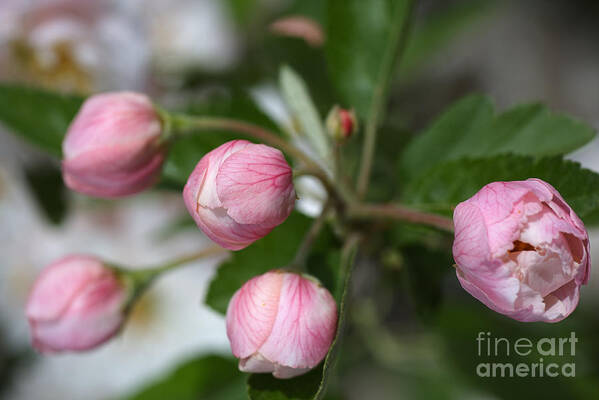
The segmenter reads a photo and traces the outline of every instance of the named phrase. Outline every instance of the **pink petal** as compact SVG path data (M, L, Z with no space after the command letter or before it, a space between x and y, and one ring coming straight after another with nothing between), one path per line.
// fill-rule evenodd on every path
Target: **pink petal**
M226 319L227 333L233 354L238 358L246 358L256 353L271 333L279 307L279 300L283 283L284 272L272 271L249 280L242 288L235 293L228 306Z
M27 318L39 320L51 320L59 317L69 306L72 301L87 284L106 274L105 269L100 261L93 257L82 255L70 255L54 262L43 271L38 278L31 292L26 308Z
M119 330L124 320L123 308L126 301L126 293L117 286L114 278L110 276L96 282L75 298L71 305L58 319L45 321L33 321L32 328L33 344L39 350L44 352L65 351L63 350L78 351L90 349L95 347L109 339Z
M244 149L248 146L253 145L249 142L244 140L235 140L226 143L206 154L202 159L192 174L193 177L195 174L202 175L201 183L198 187L194 197L197 204L210 208L222 207L223 204L217 192L217 176L223 163L232 155Z
M286 273L284 276L276 320L269 337L258 350L265 358L283 366L293 368L312 368L318 364L327 353L336 330L337 314L336 303L328 291L324 288L311 280L292 273Z
M223 247L232 250L239 250L248 246L252 243L268 234L273 228L269 226L259 225L248 225L240 224L235 221L229 216L224 208L211 209L200 206L195 210L191 212L199 228L213 241Z
M243 224L263 224L273 226L279 225L288 217L294 205L295 197L292 181L292 171L279 150L263 145L251 144L229 156L220 167L216 180L218 196L230 216L236 221Z
M454 211L453 222L454 220L455 236L453 247L453 255L456 262L460 267L470 270L475 270L482 264L486 263L491 258L488 242L488 234L483 215L479 208L471 203L467 201L459 204Z
M130 92L115 92L94 95L85 101L79 112L69 128L63 144L63 157L68 160L89 152L95 152L99 147L107 149L123 146L143 146L150 139L157 138L161 132L161 124L150 99L146 95Z

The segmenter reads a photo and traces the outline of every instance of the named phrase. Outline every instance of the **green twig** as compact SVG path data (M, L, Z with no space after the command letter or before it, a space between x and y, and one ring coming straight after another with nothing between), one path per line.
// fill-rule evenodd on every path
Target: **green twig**
M452 219L438 215L424 212L401 205L391 204L355 204L348 207L347 214L349 218L360 219L393 219L412 223L432 226L449 232L453 232L453 223Z

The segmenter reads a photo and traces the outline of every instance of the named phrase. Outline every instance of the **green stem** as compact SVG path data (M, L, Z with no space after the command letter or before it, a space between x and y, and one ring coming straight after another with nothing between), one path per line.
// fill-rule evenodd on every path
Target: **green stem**
M337 191L334 184L329 177L326 171L308 155L292 144L284 140L274 133L262 127L246 122L224 118L198 117L176 114L170 114L162 112L163 119L169 122L164 124L171 130L166 135L179 135L198 130L214 130L233 131L249 136L276 147L302 163L304 173L312 175L321 181L331 196L341 200L341 194Z
M136 297L144 291L158 277L164 273L182 266L190 262L227 252L227 250L217 246L212 246L197 252L181 257L159 266L142 269L131 269L117 268L118 272L122 275L131 280L134 288L135 296Z
M387 204L354 204L349 207L347 214L350 218L361 219L370 219L374 218L391 219L432 226L449 232L453 232L453 223L452 219L438 215L424 212L401 205Z
M310 228L304 237L303 241L297 251L294 259L287 268L298 271L304 270L307 258L314 242L318 236L323 227L330 208L330 202L326 202L321 213L312 224Z
M404 5L398 5L396 13L405 13L402 23L393 24L390 33L390 42L381 62L381 68L378 83L374 89L372 100L365 127L365 136L362 151L361 163L357 183L357 189L358 198L363 199L367 193L368 189L372 166L376 145L376 141L377 129L381 113L384 105L393 67L402 54L406 46L407 40L407 33L409 29L411 16L413 8L414 0L406 0Z

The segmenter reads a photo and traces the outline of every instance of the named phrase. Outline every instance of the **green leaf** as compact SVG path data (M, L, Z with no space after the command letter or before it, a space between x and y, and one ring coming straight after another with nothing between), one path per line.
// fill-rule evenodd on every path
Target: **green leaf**
M358 242L354 236L345 245L342 253L339 277L342 282L341 289L335 296L339 306L339 314L336 334L322 365L301 376L286 380L279 380L268 374L252 374L248 380L248 393L251 400L321 400L325 394L330 373L334 367L340 345L340 341L344 328L347 310L347 295Z
M163 172L163 177L166 182L178 187L184 184L192 171L204 154L224 143L231 140L243 138L240 134L234 132L214 131L201 131L199 132L192 132L178 139L172 144ZM227 92L220 91L206 94L202 101L195 101L186 105L181 111L193 115L228 117L250 122L264 127L274 132L278 132L277 126L256 105L246 92L238 90Z
M458 203L472 196L485 185L491 182L498 181L524 180L530 178L539 178L553 185L580 217L584 218L591 215L599 210L599 174L583 168L576 162L564 160L559 157L536 159L530 157L514 155L503 155L490 158L476 159L463 159L441 163L429 170L418 179L410 182L406 188L402 198L404 202L417 205L419 207L449 215Z
M322 379L323 368L320 366L301 376L290 379L283 380L274 378L271 374L252 374L248 380L248 395L251 400L306 400L313 399Z
M57 156L61 156L61 147L63 138L70 123L76 114L83 101L83 96L61 94L38 88L22 86L15 84L0 83L0 120L9 130L51 154Z
M145 387L136 393L124 399L129 400L161 400L165 399L192 400L200 399L207 400L241 400L246 398L244 391L245 382L244 375L238 370L236 360L216 355L205 355L186 362L178 367L166 377Z
M484 157L510 153L540 157L566 154L588 143L595 135L594 129L565 115L551 113L543 104L528 104L517 106L499 115L494 115L494 109L491 101L486 96L472 95L458 101L432 123L430 127L411 142L406 148L401 159L402 172L409 177L417 176L433 164L448 160L454 160L464 157Z
M301 133L306 136L316 152L325 160L329 159L331 153L328 139L320 116L311 98L305 83L299 75L291 68L287 66L282 66L280 73L280 84L284 98L300 126Z
M460 34L472 27L477 22L482 20L489 12L495 1L479 0L465 0L467 1L450 2L440 10L416 23L407 43L406 48L401 60L399 77L404 83L411 74L418 71L419 67L429 60L430 56L456 38Z
M453 268L449 268L453 263L453 258L449 252L432 248L422 245L412 245L401 248L401 253L404 259L404 267L402 271L406 279L406 291L409 295L418 314L422 318L426 320L431 318L437 311L442 302L443 292L443 281L447 274L453 272Z
M215 277L211 283L205 301L213 309L224 314L231 296L248 280L272 269L285 267L294 257L297 250L303 239L305 233L310 225L310 219L298 213L292 213L290 217L282 224L276 228L268 235L242 250L232 253L230 258L220 266Z
M67 214L69 198L69 192L64 185L60 168L52 163L46 162L41 162L25 166L25 178L32 195L40 209L51 223L59 224Z
M371 107L382 108L385 97L403 37L404 40L412 4L412 0L370 0L366 6L363 0L329 0L327 12L326 30L327 38L325 50L328 63L329 74L346 106L354 107L360 118L365 118L372 113Z

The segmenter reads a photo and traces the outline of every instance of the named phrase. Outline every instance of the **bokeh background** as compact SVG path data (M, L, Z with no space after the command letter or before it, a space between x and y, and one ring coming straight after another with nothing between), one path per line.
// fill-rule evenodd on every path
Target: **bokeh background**
M89 252L132 267L158 263L204 246L208 241L190 222L178 193L161 188L127 200L99 201L67 192L61 183L59 162L0 127L0 397L12 400L198 398L172 394L173 387L202 379L194 374L194 357L207 354L230 355L222 317L202 303L217 260L200 261L164 277L140 300L121 336L96 351L78 355L41 356L32 351L22 307L38 270L66 252ZM292 28L272 23L288 16L302 16L321 22L325 2L313 0L0 0L0 81L21 82L67 92L88 93L110 90L137 90L151 94L159 103L175 108L192 103L205 107L215 98L233 103L241 90L275 121L285 126L292 123L277 91L277 70L283 62L294 67L309 85L322 115L336 102L323 70L322 38L315 27L304 27L299 38ZM462 291L451 268L453 262L443 238L435 252L413 243L396 252L390 237L382 264L363 256L356 272L350 330L343 345L338 371L329 393L332 399L428 399L599 398L599 272L594 268L577 311L560 325L520 324L493 313ZM554 110L568 113L599 129L599 3L592 0L451 0L424 0L419 2L413 36L393 84L384 136L420 131L451 102L473 91L490 95L500 110L521 102L541 101ZM564 337L577 332L576 378L478 378L474 370L479 362L475 338L480 330L508 338ZM599 141L595 140L569 157L599 172ZM319 187L306 186L315 192L299 208L310 215L319 209ZM237 384L211 398L243 398L243 384ZM599 257L599 227L590 227L593 259ZM374 176L384 176L386 165L380 162Z

